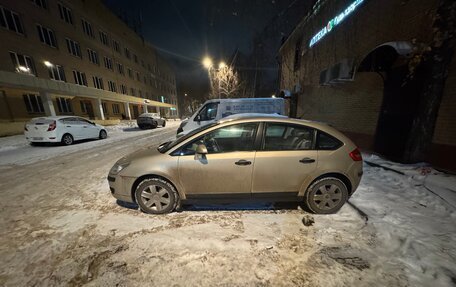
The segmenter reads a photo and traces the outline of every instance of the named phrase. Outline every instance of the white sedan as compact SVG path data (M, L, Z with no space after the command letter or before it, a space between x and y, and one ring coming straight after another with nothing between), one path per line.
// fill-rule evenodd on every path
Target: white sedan
M26 139L32 144L46 142L60 142L65 145L70 145L74 143L74 141L86 139L105 139L107 135L106 129L102 126L80 117L72 116L55 116L51 117L46 117L34 118L24 126L24 132Z

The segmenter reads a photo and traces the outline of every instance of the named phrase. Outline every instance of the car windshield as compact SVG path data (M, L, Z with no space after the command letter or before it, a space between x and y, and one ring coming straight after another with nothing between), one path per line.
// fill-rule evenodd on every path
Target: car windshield
M202 126L196 129L189 132L189 133L182 136L172 141L166 142L162 144L157 148L160 153L164 153L179 144L196 134L206 129L210 128L219 124L218 122L217 122Z

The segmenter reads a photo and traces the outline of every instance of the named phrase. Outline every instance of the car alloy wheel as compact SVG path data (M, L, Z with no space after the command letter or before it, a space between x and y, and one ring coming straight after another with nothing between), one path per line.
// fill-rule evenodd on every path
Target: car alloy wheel
M65 145L69 145L73 144L73 137L69 134L65 134L62 138L62 143Z
M316 181L309 187L305 198L307 207L315 213L326 214L334 213L338 211L348 199L348 192L345 184L341 180L337 178L328 177Z
M167 213L172 211L175 209L177 201L177 193L174 187L168 182L164 180L157 178L150 178L141 182L135 192L136 201L140 207L142 211L147 212L145 213L160 214Z

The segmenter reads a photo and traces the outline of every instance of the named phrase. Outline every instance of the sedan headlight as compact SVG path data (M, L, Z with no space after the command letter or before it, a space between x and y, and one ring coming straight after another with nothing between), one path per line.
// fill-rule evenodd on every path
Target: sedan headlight
M115 165L111 168L110 173L111 174L117 174L124 169L131 163L127 162L122 162L124 163L119 163L113 164Z

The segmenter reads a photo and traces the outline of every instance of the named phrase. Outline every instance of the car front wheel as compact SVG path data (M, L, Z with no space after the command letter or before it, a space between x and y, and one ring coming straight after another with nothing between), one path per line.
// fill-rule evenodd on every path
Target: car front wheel
M348 191L346 186L340 179L332 177L326 177L316 181L310 185L305 195L305 203L308 208L313 212L319 214L329 214L337 212L345 203L348 199Z
M107 132L105 130L101 130L99 134L99 139L106 139L107 137Z
M138 186L135 192L136 201L142 211L146 213L155 214L162 214L172 212L176 208L178 195L173 185L169 183L169 182L159 178L149 178L142 181Z

